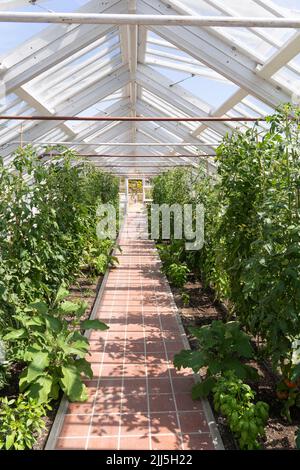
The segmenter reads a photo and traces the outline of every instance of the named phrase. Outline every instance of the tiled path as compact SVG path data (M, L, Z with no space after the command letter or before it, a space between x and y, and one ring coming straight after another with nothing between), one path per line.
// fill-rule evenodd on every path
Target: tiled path
M135 449L166 450L215 449L205 410L206 405L198 401L192 401L190 391L193 384L193 376L187 370L178 372L173 368L172 361L174 354L184 348L184 334L176 314L176 308L167 281L162 273L159 259L154 244L143 236L146 220L142 210L136 206L129 211L120 241L123 252L119 256L120 266L110 271L97 316L111 327L105 332L91 332L91 354L90 359L94 373L93 381L88 382L89 400L85 403L73 403L69 405L53 449L110 449L114 450Z

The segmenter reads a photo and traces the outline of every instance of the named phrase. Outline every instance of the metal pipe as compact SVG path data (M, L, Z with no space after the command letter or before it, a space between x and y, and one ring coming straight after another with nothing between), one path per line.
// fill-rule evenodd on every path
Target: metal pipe
M212 16L188 15L152 15L130 14L108 14L86 13L52 13L40 12L42 13L4 11L0 13L0 22L35 23L55 23L78 24L144 25L183 26L218 27L244 27L249 28L253 27L274 28L300 28L300 19L296 17L275 18L265 17L248 17Z
M22 144L43 145L56 146L56 145L87 146L94 146L98 147L103 146L112 147L110 146L131 147L139 146L144 147L144 146L155 147L162 147L166 146L173 147L184 147L191 146L195 147L202 146L219 146L222 142L211 142L213 143L204 142L194 143L196 142L173 143L169 142L169 143L164 142L160 143L156 142L142 142L138 143L114 142L72 142L66 141L48 142L40 141L42 142L34 141L35 142L23 140ZM0 148L5 147L12 144L20 144L20 141L11 141L4 144L0 144Z
M134 159L139 158L149 158L147 159L154 158L193 158L210 157L214 157L217 155L215 154L206 154L190 155L192 154L185 155L179 154L181 155L149 155L151 154L145 155L128 155L122 154L124 155L110 154L80 154L76 155L79 157L90 158L99 158L97 157L104 158L130 158ZM60 154L54 154L49 153L41 155L41 157L54 157L62 155Z
M266 117L234 117L218 116L220 117L212 116L201 116L185 117L187 116L175 117L149 116L73 116L53 115L49 116L35 115L28 116L20 115L0 115L0 120L44 121L84 121L101 122L105 121L112 122L146 122L150 121L167 122L248 122L265 121Z

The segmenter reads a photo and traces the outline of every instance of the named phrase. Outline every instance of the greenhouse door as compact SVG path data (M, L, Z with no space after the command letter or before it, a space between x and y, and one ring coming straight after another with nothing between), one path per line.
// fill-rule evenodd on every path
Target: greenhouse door
M127 182L128 183L127 188L127 200L129 205L141 203L145 202L144 201L144 184L143 179L128 179Z

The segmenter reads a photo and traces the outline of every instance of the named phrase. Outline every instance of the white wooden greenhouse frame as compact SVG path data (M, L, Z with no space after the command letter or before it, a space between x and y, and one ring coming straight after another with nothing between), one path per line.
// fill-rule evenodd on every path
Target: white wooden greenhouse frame
M289 102L300 86L293 78L300 75L300 63L295 59L300 52L300 15L269 0L250 0L246 2L211 0L108 0L104 2L89 0L75 13L53 13L38 9L34 12L18 12L24 5L35 2L13 0L0 3L0 22L53 23L0 59L0 79L6 98L1 114L5 116L17 114L26 116L86 116L92 107L95 116L120 117L128 116L193 117L202 116L236 118L248 116L263 117L283 102ZM158 173L171 165L191 165L197 167L202 160L199 155L206 159L208 171L213 170L215 149L223 136L237 126L245 129L252 124L225 121L191 122L176 121L80 122L75 126L69 121L8 120L2 119L0 123L0 153L7 164L20 143L31 142L42 151L45 144L64 143L82 154L91 156L92 163L121 175L147 177ZM167 77L160 69L186 74L186 78L201 77L220 83L234 86L234 92L218 106L214 106ZM260 47L254 47L258 40Z

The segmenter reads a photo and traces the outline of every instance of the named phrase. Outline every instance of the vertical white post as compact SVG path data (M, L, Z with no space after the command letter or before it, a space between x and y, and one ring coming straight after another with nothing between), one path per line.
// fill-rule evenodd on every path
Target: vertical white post
M142 181L143 196L142 202L143 202L144 205L145 199L145 179L143 176Z
M128 210L129 199L128 201L129 195L129 186L128 179L126 176L125 183L125 195L126 199L125 206L126 214Z

